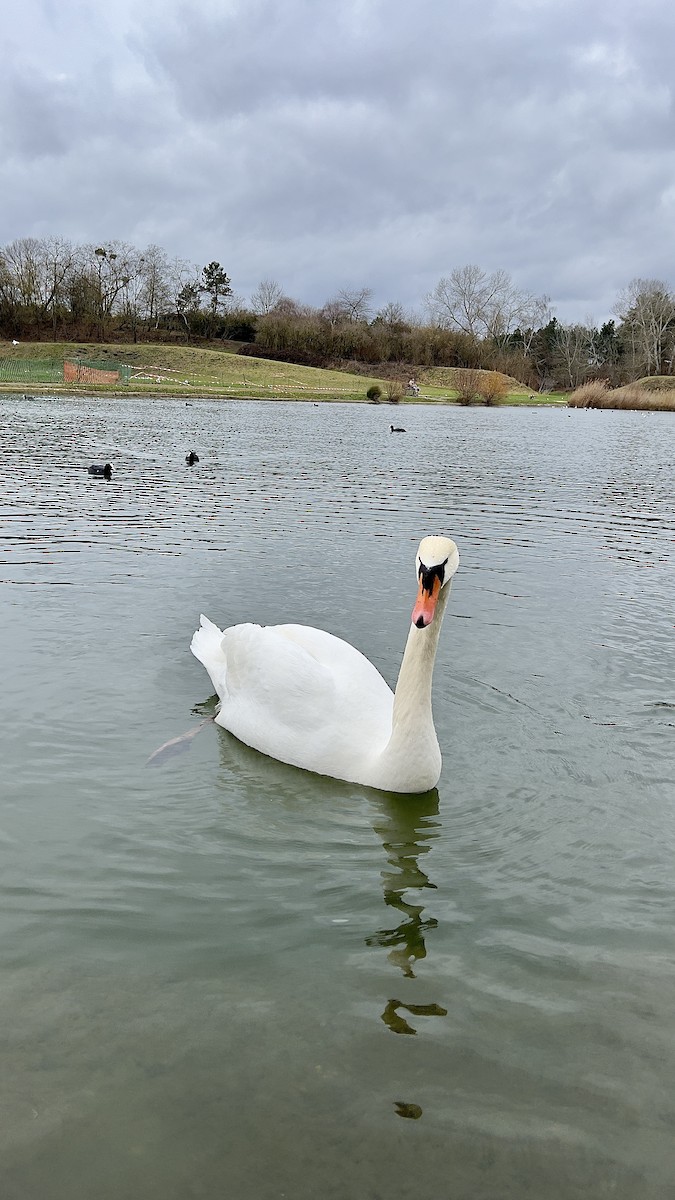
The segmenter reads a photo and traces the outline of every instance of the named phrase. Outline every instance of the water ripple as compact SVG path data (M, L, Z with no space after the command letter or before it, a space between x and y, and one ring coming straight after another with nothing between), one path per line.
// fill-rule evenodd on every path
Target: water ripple
M301 1163L320 1145L321 1162L293 1194L384 1194L400 1200L414 1187L404 1135L416 1137L428 1195L446 1195L449 1177L462 1195L542 1195L661 1196L672 1184L675 809L672 802L675 667L673 657L672 415L410 407L405 438L389 438L389 411L371 406L67 399L39 401L0 398L0 646L3 664L1 743L3 766L1 917L5 971L8 1099L2 1149L21 1195L99 1194L101 1178L83 1178L83 1163L117 1162L137 1195L187 1195L197 1176L205 1193L257 1192L248 1175L269 1146L293 1145ZM413 553L421 533L451 532L463 556L438 653L433 705L445 765L438 794L398 799L308 775L256 755L209 722L186 754L156 772L143 766L151 750L194 725L210 687L187 649L200 610L223 622L302 620L350 639L394 682L410 618ZM110 483L86 474L93 460L114 464ZM62 1191L49 1191L61 1155L69 1155Z

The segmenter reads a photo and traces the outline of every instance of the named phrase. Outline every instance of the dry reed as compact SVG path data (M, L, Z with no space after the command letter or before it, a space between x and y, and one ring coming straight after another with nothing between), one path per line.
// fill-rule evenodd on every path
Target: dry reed
M568 406L572 407L656 411L675 411L675 388L665 391L653 391L640 384L628 384L616 389L609 389L605 381L592 381L576 389L568 398Z

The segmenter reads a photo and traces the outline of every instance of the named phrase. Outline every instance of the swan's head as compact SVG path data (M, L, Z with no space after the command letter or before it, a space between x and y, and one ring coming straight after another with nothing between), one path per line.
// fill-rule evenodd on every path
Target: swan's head
M418 549L416 561L416 568L419 587L416 601L411 618L414 625L421 629L432 623L442 589L447 585L459 566L459 554L455 543L449 538L438 536L430 536L423 539Z

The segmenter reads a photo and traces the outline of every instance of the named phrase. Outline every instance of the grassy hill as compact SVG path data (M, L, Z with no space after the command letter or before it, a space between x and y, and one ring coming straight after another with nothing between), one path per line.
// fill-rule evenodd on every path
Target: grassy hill
M418 383L425 388L431 389L435 388L448 390L452 392L455 386L455 377L459 369L452 367L422 367L417 371L416 378ZM510 402L519 398L528 399L533 395L532 390L513 377L504 375L500 372L494 372L506 381ZM481 376L487 372L480 371Z
M675 376L650 376L639 379L636 383L640 387L645 388L650 391L670 391L675 388Z
M107 393L116 392L138 395L188 395L230 398L267 398L317 400L364 401L368 386L379 383L386 401L388 380L336 370L328 370L239 355L226 350L154 343L142 344L22 343L15 345L0 342L0 362L10 362L3 373L6 378L0 385L2 391ZM129 383L110 386L94 386L90 383L74 384L34 384L12 378L11 360L51 360L58 365L66 358L93 361L99 364L124 364L130 368ZM417 402L450 402L456 398L452 368L419 369L416 376L421 392ZM530 403L530 392L521 384L509 378L507 403Z

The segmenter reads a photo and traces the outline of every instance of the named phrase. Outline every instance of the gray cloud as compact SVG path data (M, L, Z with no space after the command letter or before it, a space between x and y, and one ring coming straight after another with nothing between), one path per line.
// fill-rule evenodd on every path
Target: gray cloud
M328 7L311 0L272 0L121 3L108 13L75 0L54 4L28 0L14 20L0 93L0 240L57 233L81 242L117 238L143 245L151 241L200 265L216 257L225 265L238 293L247 295L262 276L277 278L288 293L317 304L343 286L370 285L379 303L393 298L417 308L441 275L467 262L508 270L522 288L550 295L562 319L605 318L618 291L632 276L657 276L675 284L671 231L675 212L675 134L670 61L675 19L666 0L587 4L579 0L489 0L479 7L467 0L419 0L415 7L398 0L356 0Z

